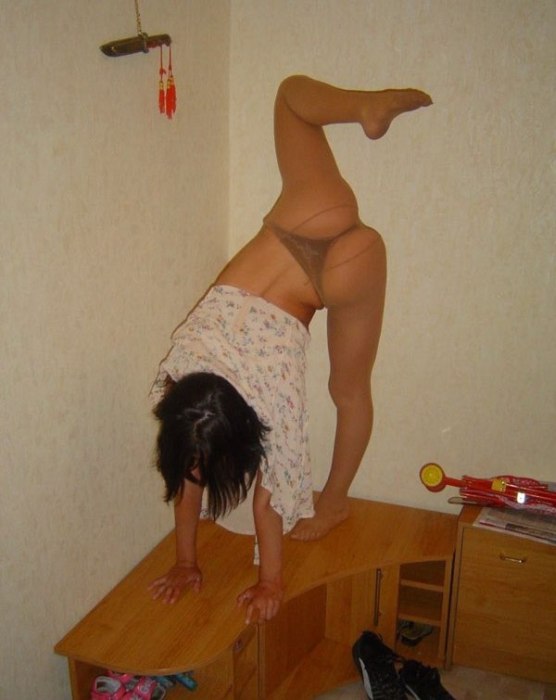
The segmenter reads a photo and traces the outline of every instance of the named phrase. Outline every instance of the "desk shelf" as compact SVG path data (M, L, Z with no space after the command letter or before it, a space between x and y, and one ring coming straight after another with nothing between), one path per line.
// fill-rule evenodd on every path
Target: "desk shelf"
M400 586L400 592L398 616L399 620L405 620L435 626L440 626L441 622L441 618L443 595L439 592L409 588L405 586Z
M398 639L396 646L397 652L406 657L415 659L433 665L444 665L446 658L446 650L452 565L452 558L441 560L410 563L401 565L398 607L398 623L405 621L428 625L433 628L433 632L413 647L404 644Z

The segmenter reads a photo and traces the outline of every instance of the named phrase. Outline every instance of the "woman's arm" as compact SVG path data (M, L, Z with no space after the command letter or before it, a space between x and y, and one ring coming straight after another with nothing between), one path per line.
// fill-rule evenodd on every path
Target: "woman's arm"
M203 488L196 484L186 480L181 494L174 503L176 546L176 563L165 575L152 582L149 587L153 598L171 604L176 602L185 590L189 587L198 593L202 583L202 573L197 564L196 541L198 524L202 500Z
M282 518L272 507L270 503L271 493L260 485L260 471L255 488L253 506L260 562L258 583L248 589L238 596L238 605L246 604L246 623L266 621L275 616L279 609L283 595L282 568Z

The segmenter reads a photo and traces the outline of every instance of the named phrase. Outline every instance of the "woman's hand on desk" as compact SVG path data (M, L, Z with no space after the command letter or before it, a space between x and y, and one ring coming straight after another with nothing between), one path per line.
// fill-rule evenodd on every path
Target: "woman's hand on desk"
M261 581L248 589L238 596L237 601L238 605L246 605L246 624L268 621L276 615L278 611L283 597L284 589L281 583L266 581Z
M181 564L177 563L163 576L157 579L150 584L148 588L151 593L153 599L159 599L168 604L174 604L188 587L196 592L200 591L202 583L202 573L196 564Z

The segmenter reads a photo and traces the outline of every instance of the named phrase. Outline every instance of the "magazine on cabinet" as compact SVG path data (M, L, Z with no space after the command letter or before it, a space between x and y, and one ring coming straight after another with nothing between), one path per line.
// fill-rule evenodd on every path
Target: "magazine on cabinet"
M474 522L474 526L485 528L501 530L508 534L545 542L556 546L556 517L542 513L529 510L521 510L483 507Z

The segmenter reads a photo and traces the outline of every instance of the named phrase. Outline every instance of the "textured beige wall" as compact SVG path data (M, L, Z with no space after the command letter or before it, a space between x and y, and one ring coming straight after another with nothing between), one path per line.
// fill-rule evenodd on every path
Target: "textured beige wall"
M231 99L231 243L234 250L250 236L277 194L278 174L273 162L271 101L276 84L289 73L305 73L338 84L359 88L415 85L431 92L435 107L400 118L381 142L366 142L357 128L334 127L329 131L340 165L358 195L363 219L383 233L389 250L389 279L385 325L374 377L376 416L374 437L353 488L354 495L448 511L445 494L429 494L418 482L418 468L426 461L439 461L453 474L521 473L556 480L554 457L556 453L556 307L554 197L554 140L556 52L556 4L551 0L303 0L234 0L232 7ZM312 325L311 375L312 443L316 480L321 485L329 467L334 415L326 394L327 364L323 317Z
M157 113L158 54L106 59L97 48L104 41L136 33L133 1L1 1L0 42L2 100L0 126L2 165L0 172L0 317L2 325L2 354L0 362L1 580L0 698L59 700L70 697L65 660L52 654L53 645L171 526L171 511L162 503L162 482L151 467L154 432L147 395L158 362L168 348L169 334L223 263L226 254L227 198L229 15L225 0L142 1L143 29L151 34L168 31L174 39L174 67L178 88L178 112L172 123Z

